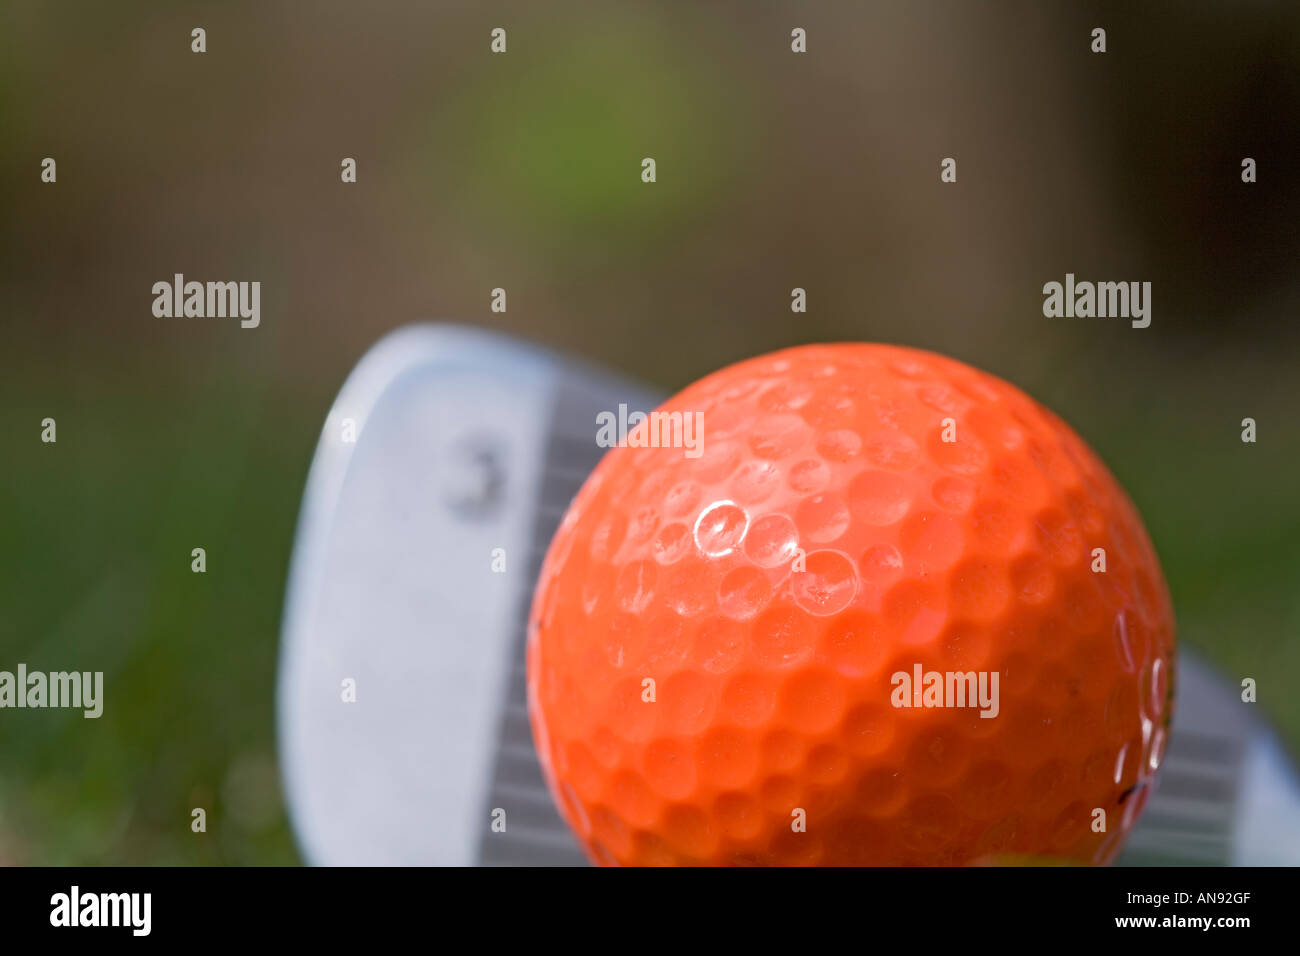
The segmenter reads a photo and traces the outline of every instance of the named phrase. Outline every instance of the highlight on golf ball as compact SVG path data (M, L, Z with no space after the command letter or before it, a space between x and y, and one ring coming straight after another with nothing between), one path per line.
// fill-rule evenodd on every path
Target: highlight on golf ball
M527 703L543 773L559 810L593 863L628 865L951 865L1014 862L1104 864L1115 858L1148 798L1168 740L1174 685L1174 614L1156 553L1130 500L1106 467L1069 426L1011 384L941 355L877 343L798 347L738 363L692 384L638 424L607 453L574 500L547 552L533 600L527 644Z

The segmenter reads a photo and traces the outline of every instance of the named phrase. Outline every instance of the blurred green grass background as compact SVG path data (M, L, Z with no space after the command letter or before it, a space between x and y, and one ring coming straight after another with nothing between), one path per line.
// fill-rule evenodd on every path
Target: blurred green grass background
M341 2L54 6L18 0L0 12L0 527L0 668L104 670L109 701L100 721L66 711L7 711L0 719L0 863L282 863L297 860L277 783L273 683L285 572L310 454L332 397L360 353L389 328L428 317L477 322L579 354L669 390L744 356L807 341L857 339L901 342L951 354L1012 380L1062 415L1099 451L1138 504L1165 564L1184 644L1203 650L1226 674L1260 681L1262 711L1300 742L1300 703L1288 691L1300 673L1300 508L1294 500L1300 442L1296 376L1300 187L1281 173L1298 148L1300 21L1294 8L1186 4L1175 23L1168 9L946 3L804 4L390 4L363 11ZM1070 270L1084 278L1153 280L1154 325L1042 318L1040 286ZM152 318L150 286L173 275L263 282L262 327ZM1111 53L1088 54L1087 31L1099 21L1110 28ZM1239 183L1240 155L1260 160L1260 184ZM958 157L958 184L939 185L939 158ZM509 29L509 54L488 54L491 27ZM809 30L809 55L788 52L791 26ZM338 183L341 157L358 157L359 183ZM58 158L59 184L38 183L40 159ZM809 289L809 314L790 314L789 290ZM658 159L659 183L639 183L641 157ZM509 312L489 313L489 290L508 288ZM209 53L189 53L189 30L207 28ZM1244 416L1259 420L1258 444L1238 440ZM190 573L191 548L207 548L208 574ZM208 833L190 832L190 808L208 809ZM58 419L58 444L38 442L44 417Z

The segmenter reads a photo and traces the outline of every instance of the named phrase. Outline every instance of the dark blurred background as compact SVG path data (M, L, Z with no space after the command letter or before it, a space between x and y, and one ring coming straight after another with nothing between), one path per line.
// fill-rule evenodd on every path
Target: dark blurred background
M1264 710L1293 745L1300 740L1300 569L1298 315L1300 303L1300 8L1293 3L592 3L64 3L5 0L0 30L0 668L104 670L108 706L98 722L59 709L0 713L0 863L271 863L297 860L280 796L275 756L273 687L284 580L302 486L325 412L352 364L385 331L417 319L455 319L516 333L673 391L726 363L779 347L819 340L883 340L939 350L1008 378L1061 414L1097 449L1138 503L1165 564L1184 644L1201 649L1231 678L1256 677ZM179 272L192 279L262 281L262 327L244 331L235 320L155 319L150 286ZM1044 318L1042 286L1070 272L1082 279L1152 281L1153 324L1140 331L1121 320ZM508 30L508 54L489 53L490 29ZM940 159L957 158L958 183L939 183ZM808 314L790 313L792 287L808 289ZM208 574L190 573L191 548L207 548ZM194 806L208 808L208 834L189 831ZM357 158L358 183L340 183L341 158ZM208 53L190 53L190 29L206 28ZM58 420L58 444L39 442L44 417ZM643 156L657 159L658 183L640 183ZM1090 53L1090 30L1106 28L1108 53ZM793 27L808 30L808 54L790 52ZM508 313L489 311L492 288L508 290ZM44 157L57 159L58 184L39 182ZM1258 420L1258 443L1240 442L1242 418ZM1245 156L1258 161L1258 183L1240 182Z

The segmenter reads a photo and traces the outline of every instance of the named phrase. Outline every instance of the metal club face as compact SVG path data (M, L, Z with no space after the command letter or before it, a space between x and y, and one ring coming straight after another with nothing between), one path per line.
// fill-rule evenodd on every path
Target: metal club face
M552 806L535 757L525 702L524 635L532 589L546 548L569 502L604 451L596 445L596 414L623 405L648 411L660 401L653 392L507 337L450 325L424 324L396 330L374 346L348 378L323 427L302 504L285 605L277 703L282 772L294 829L305 860L312 864L571 865L586 862ZM1161 777L1119 863L1300 863L1300 781L1275 736L1238 701L1232 689L1184 650L1180 650L1174 723ZM343 702L346 681L355 682L355 702ZM492 827L495 811L505 811L505 831Z
M596 443L596 413L625 403L648 409L646 392L507 338L452 325L409 326L388 335L364 357L339 393L322 431L301 509L285 607L278 688L278 718L282 771L295 832L306 861L319 864L584 863L552 805L535 759L524 698L524 631L531 593L547 545L570 500L603 451ZM493 810L506 811L505 832L491 829ZM356 701L344 703L344 681L355 681Z
M1272 729L1252 716L1251 705L1242 703L1230 683L1183 647L1178 653L1175 711L1169 744L1153 794L1117 862L1123 865L1300 865L1300 776Z

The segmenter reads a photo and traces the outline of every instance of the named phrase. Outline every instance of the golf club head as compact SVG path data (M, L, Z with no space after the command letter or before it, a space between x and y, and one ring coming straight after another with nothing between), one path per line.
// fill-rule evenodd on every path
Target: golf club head
M576 865L586 862L549 799L533 749L525 695L524 642L531 593L548 543L570 501L604 451L595 442L597 412L654 408L663 396L510 338L456 326L428 324L403 328L380 340L352 372L327 416L304 495L286 598L278 689L281 765L293 825L304 859L316 864ZM1174 723L1158 786L1119 860L1120 864L1295 864L1300 862L1300 779L1274 734L1202 662L1181 649ZM342 701L346 680L355 681L356 702Z
M304 494L286 597L277 702L282 773L296 837L305 860L318 864L584 863L553 807L534 755L525 701L524 634L531 593L546 547L572 496L604 451L596 444L596 414L619 405L649 409L645 391L508 338L462 327L428 324L397 329L374 346L349 377L326 419ZM348 680L355 681L355 703L342 700Z
M1300 865L1300 781L1295 764L1270 726L1252 715L1254 705L1243 703L1231 683L1185 648L1179 648L1175 710L1169 744L1153 794L1117 862L1121 865Z

